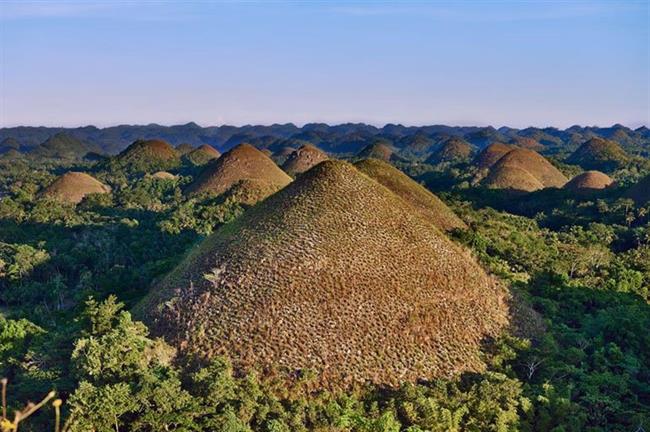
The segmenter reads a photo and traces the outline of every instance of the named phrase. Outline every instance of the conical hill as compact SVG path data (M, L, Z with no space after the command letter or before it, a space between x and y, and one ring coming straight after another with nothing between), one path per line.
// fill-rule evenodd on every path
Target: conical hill
M189 185L186 192L190 194L208 193L218 195L226 191L241 180L253 180L265 182L278 188L284 187L291 182L291 178L284 172L266 155L250 144L240 144L224 154L219 158L210 162L196 180Z
M479 352L483 341L499 334L508 321L507 292L481 269L470 255L421 218L406 201L344 161L324 161L299 177L296 181L254 207L207 239L149 294L135 311L144 315L152 330L180 348L182 353L206 357L229 355L238 370L254 367L266 373L275 368L291 371L306 369L314 371L321 387L339 388L368 381L391 385L420 378L440 377L484 369Z

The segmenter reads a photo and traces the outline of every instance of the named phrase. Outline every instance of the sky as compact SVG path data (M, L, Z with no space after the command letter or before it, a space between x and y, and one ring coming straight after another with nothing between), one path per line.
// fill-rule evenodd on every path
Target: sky
M401 123L407 125L435 124L527 127L623 124L632 127L650 124L650 1L460 1L452 2L220 1L56 1L0 0L0 126L30 125L63 126L134 124L179 124L193 121L201 125L330 122Z

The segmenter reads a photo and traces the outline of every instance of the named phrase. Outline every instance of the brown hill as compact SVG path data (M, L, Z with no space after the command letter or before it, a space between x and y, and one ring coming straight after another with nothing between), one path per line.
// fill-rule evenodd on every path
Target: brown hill
M650 175L648 175L632 186L626 191L625 196L634 200L638 204L642 205L646 203L650 202Z
M467 228L466 224L441 200L427 189L399 170L386 162L375 159L368 159L355 163L355 167L384 186L403 199L423 216L428 221L443 231L447 231L457 228Z
M512 142L515 146L532 150L539 151L543 150L544 146L538 141L532 138L528 137L517 136L512 138Z
M186 154L183 159L190 162L194 165L199 166L207 164L211 160L219 158L221 155L221 153L209 145L205 144L197 148Z
M484 368L479 352L484 339L498 335L508 322L507 292L483 271L471 256L422 219L405 201L349 164L341 161L325 161L298 177L296 181L253 208L209 237L147 296L134 312L143 315L153 332L164 336L185 354L204 356L229 355L237 370L256 368L262 371L311 369L316 372L320 386L338 388L368 381L392 385L417 379L448 376Z
M506 189L516 191L524 191L529 192L548 187L552 187L561 188L567 182L567 178L556 168L542 156L531 150L518 148L509 152L500 158L490 169L488 175L483 182L485 186L495 189Z
M430 164L435 164L447 162L460 162L469 160L473 152L472 146L466 141L461 138L453 137L448 139L425 161Z
M297 149L290 155L282 166L282 169L291 176L295 176L304 172L321 162L328 159L328 156L322 151L313 145L307 144Z
M376 159L386 161L390 161L392 157L394 152L392 148L386 144L382 143L373 143L363 148L357 155L357 157L365 159Z
M78 172L67 172L55 180L55 181L42 191L41 196L57 200L76 204L82 201L86 195L94 193L109 193L111 190L109 186L105 185L86 173Z
M564 187L565 189L578 192L579 191L604 189L612 185L613 181L610 177L603 173L598 171L587 171L576 176L566 183Z
M568 163L578 165L585 169L609 171L617 169L630 159L622 148L616 142L596 137L593 137L584 143L573 153L567 159Z
M189 185L186 192L190 194L208 193L218 195L225 192L238 182L246 179L263 181L280 188L285 186L291 182L291 178L276 165L270 158L250 144L240 144L224 154L219 158L210 162L196 180Z
M152 178L163 180L173 180L177 179L177 176L168 172L164 171L159 171L151 175Z
M495 164L498 160L506 154L510 152L515 147L498 142L492 144L488 146L480 152L474 160L474 164L480 169L485 169L489 168Z

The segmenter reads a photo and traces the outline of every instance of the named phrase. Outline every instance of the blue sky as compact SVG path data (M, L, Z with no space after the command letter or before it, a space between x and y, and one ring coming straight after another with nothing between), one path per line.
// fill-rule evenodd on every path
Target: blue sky
M650 9L648 1L312 2L107 1L95 2L18 1L0 0L0 126L30 125L65 126L196 122L202 125L364 121L380 125L385 123L532 126L609 125L619 122L633 127L650 123Z

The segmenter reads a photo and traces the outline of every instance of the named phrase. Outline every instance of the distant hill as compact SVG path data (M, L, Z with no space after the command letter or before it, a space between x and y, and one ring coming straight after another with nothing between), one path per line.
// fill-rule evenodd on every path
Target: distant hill
M384 143L374 143L370 144L362 149L356 156L363 159L377 159L385 161L390 161L394 155L394 151L391 147Z
M190 144L186 143L183 143L175 147L175 149L180 156L186 155L187 154L191 152L196 148Z
M192 165L199 166L207 164L211 160L219 158L222 154L209 145L205 144L185 154L182 159L192 164Z
M136 140L160 139L174 146L186 145L196 147L207 143L222 153L243 142L248 142L261 149L268 149L275 153L284 146L297 147L306 144L312 144L331 155L355 156L365 147L378 141L386 143L401 151L403 157L424 160L443 142L452 137L459 137L481 149L495 142L512 143L522 147L564 157L588 140L595 137L615 141L630 155L650 157L650 133L642 127L633 130L621 125L614 125L610 127L573 126L564 130L550 127L544 128L529 127L525 129L463 126L429 125L421 126L409 126L390 124L380 127L359 123L329 125L322 123L313 123L298 127L293 124L253 125L235 126L227 125L202 127L193 122L181 125L165 126L155 124L143 125L122 125L103 128L88 126L73 128L22 127L0 128L0 142L10 137L20 143L21 152L28 152L38 146L50 137L60 132L97 147L96 151L109 154L117 154ZM182 147L178 154L182 154L188 148Z
M344 161L325 161L298 177L296 181L251 209L204 241L180 266L156 286L134 312L144 318L155 335L162 335L181 350L181 354L209 357L228 354L237 370L252 368L269 372L272 366L287 371L313 370L320 388L342 388L369 381L394 386L421 378L443 377L485 368L479 351L486 340L496 337L509 324L508 293L483 271L474 258L421 218L406 201Z
M149 173L162 170L164 171L178 167L180 164L180 157L174 148L168 143L162 140L155 139L151 140L140 140L136 141L118 155L106 162L112 167L118 167L129 172L140 173Z
M491 167L487 176L482 183L489 188L531 192L540 189L550 187L561 188L567 182L567 178L556 168L542 156L531 150L518 148L511 151L504 155Z
M282 166L282 168L288 175L295 176L304 172L321 162L328 159L328 155L313 145L304 145L290 154Z
M20 146L19 142L15 139L11 137L6 138L0 142L0 154L5 153L11 150L15 150L18 151L20 150Z
M502 157L514 149L514 147L509 145L497 142L490 145L481 151L475 158L474 163L479 169L485 169L489 168L493 165Z
M254 180L267 183L274 186L284 187L293 180L283 171L267 156L259 150L248 144L241 144L206 165L203 171L187 188L185 192L189 194L197 194L206 193L217 195L224 193L234 185L243 180Z
M576 176L566 183L564 187L565 189L573 191L583 191L604 189L612 185L613 181L610 177L603 173L598 171L587 171Z
M434 164L449 162L462 162L470 160L473 153L473 147L468 142L461 138L457 137L451 137L442 143L440 147L432 153L426 161L427 163Z
M61 132L52 136L30 152L30 155L34 157L54 159L63 159L68 160L81 159L90 153L96 153L101 151L97 146L83 142L65 133Z
M367 159L355 163L355 167L359 170L387 188L404 200L422 215L427 222L431 223L443 231L448 231L458 228L464 229L467 228L466 224L441 200L427 189L388 163L377 159Z
M92 193L108 193L112 190L108 186L103 184L88 174L80 172L67 172L58 178L50 185L42 191L41 196L47 198L58 200L65 202L76 204L82 201L85 196Z
M568 163L578 165L585 169L592 170L612 171L621 166L630 159L625 152L616 142L599 138L591 138L579 147L566 161Z
M271 157L277 165L282 166L287 159L296 149L297 148L291 147L286 146L279 149L272 154Z

